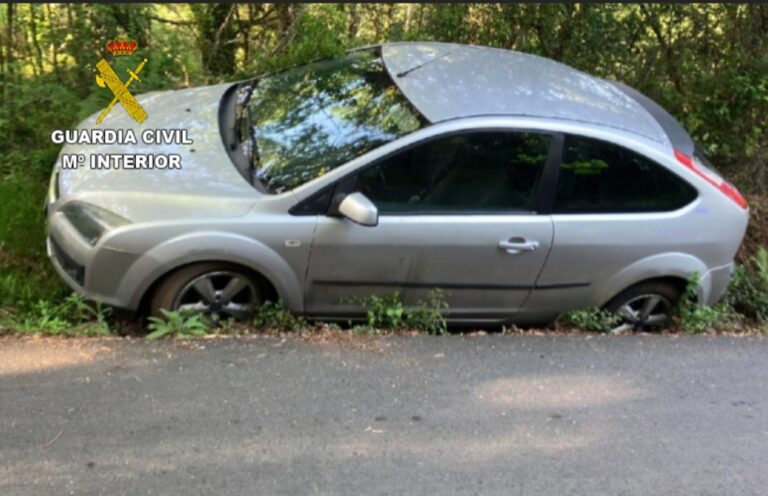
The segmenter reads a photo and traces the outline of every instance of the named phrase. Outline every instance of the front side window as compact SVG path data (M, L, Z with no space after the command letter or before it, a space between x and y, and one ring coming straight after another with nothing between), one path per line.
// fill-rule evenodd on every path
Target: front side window
M492 131L447 136L421 143L381 161L358 173L354 188L372 200L381 213L471 213L521 211L531 211L534 194L548 155L550 136L532 133Z
M619 213L673 211L689 203L696 197L696 190L686 182L665 168L635 152L610 143L590 138L568 135L565 139L562 162L559 173L554 212L559 213Z
M426 121L409 103L388 75L378 49L369 49L352 52L338 58L317 62L262 78L243 88L246 94L240 108L241 124L249 130L255 144L252 176L270 193L279 193L295 188L364 153L412 132L426 125Z

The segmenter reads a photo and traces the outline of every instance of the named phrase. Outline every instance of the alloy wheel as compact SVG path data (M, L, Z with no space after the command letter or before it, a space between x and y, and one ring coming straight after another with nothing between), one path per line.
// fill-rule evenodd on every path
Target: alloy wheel
M173 307L175 311L199 313L209 315L215 319L226 318L233 318L237 320L244 320L250 318L261 301L261 293L249 278L236 272L228 271L216 271L200 275L182 287L175 299Z
M621 318L621 322L610 331L616 333L647 330L651 328L660 327L669 322L671 313L673 307L669 299L662 295L656 294L643 294L634 297L619 307L615 313Z

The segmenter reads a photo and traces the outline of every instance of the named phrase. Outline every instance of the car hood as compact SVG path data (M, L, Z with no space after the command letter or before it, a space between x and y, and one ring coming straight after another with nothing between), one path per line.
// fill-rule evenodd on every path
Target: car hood
M95 122L101 111L90 116L79 125L77 129L98 129L133 130L138 144L72 144L64 146L61 154L178 154L181 158L181 169L91 169L88 165L90 161L76 169L61 169L60 159L55 166L59 174L59 197L63 199L78 199L96 204L132 219L149 217L154 219L175 218L198 214L202 208L208 216L231 215L233 208L245 214L262 195L245 180L235 168L224 147L219 131L218 112L221 96L231 85L224 84L190 89L147 93L135 97L149 115L141 125L133 120L118 103L100 125ZM185 129L193 144L144 144L140 133L148 129Z

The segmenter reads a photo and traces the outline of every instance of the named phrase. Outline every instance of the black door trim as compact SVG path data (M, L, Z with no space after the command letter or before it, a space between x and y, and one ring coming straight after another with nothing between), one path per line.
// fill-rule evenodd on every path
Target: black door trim
M358 286L381 287L422 288L456 289L465 290L542 290L565 289L591 286L591 282L580 282L538 285L494 284L461 283L441 282L429 282L425 283L396 281L360 281L338 280L314 280L312 284L323 286L332 286L351 287Z
M550 214L553 210L559 172L561 165L564 141L564 133L553 133L549 153L538 186L535 199L534 207L538 214L543 215Z

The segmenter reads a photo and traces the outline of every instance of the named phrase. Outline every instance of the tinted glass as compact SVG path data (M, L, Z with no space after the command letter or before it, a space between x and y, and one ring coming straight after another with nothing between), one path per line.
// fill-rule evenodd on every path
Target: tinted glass
M556 213L609 213L670 211L684 206L696 197L696 191L680 178L656 163L632 151L603 141L568 135L565 140L562 165L559 172L555 208Z
M441 138L417 145L364 170L357 175L356 189L372 200L382 212L477 212L530 210L534 193L546 159L550 138L543 135L523 133L479 132Z
M418 129L426 122L407 101L386 73L383 62L377 50L363 50L350 53L342 57L310 64L263 78L257 82L247 105L260 159L255 162L256 176L269 192L278 193L294 188L372 149Z

